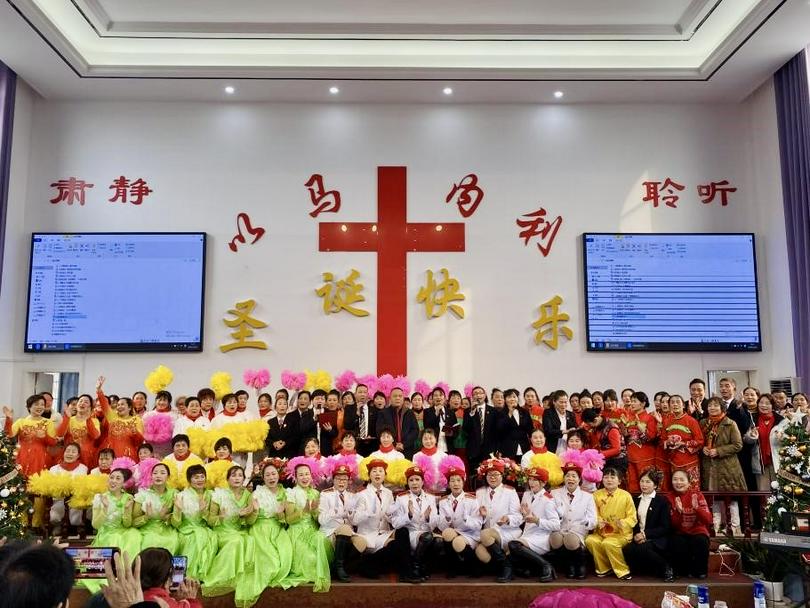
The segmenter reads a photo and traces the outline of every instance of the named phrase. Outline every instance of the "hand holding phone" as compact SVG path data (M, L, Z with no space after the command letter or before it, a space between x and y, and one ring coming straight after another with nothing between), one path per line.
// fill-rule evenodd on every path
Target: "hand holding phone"
M181 585L185 580L185 576L187 568L187 556L172 556L172 579L170 587L172 591L179 589Z

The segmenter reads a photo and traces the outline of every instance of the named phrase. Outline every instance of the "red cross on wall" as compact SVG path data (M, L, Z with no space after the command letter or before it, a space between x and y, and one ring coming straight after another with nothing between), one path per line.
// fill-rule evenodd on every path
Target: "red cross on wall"
M464 223L407 223L407 184L406 167L378 167L377 223L349 223L325 222L319 224L319 251L377 252L377 374L407 375L407 252L462 252L466 249Z

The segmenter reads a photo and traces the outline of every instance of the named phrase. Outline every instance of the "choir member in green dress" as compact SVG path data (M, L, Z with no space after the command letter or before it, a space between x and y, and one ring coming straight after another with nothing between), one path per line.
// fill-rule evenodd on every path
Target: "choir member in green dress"
M209 568L216 552L216 538L213 532L208 526L206 519L210 508L211 491L206 489L207 478L204 466L200 464L193 464L186 469L187 488L177 493L174 500L171 523L178 531L179 539L179 554L187 557L187 575L194 580L202 580Z
M151 473L151 484L149 488L139 490L134 499L135 503L133 511L133 525L141 530L141 550L153 547L161 547L167 549L173 554L177 554L179 542L177 531L169 524L176 491L166 485L170 475L169 467L162 463L154 464Z

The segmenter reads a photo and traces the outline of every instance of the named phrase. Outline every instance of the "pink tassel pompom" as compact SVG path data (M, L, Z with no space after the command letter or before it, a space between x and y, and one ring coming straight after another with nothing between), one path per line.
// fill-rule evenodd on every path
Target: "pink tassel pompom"
M563 466L570 463L575 465L583 469L584 462L582 453L578 450L569 448L563 454L561 459Z
M424 487L430 489L434 489L438 487L438 484L444 481L440 476L438 471L432 459L427 455L420 453L416 453L413 459L413 463L423 469ZM442 485L446 486L446 482Z
M312 457L298 456L291 459L287 464L286 468L287 478L294 481L296 468L300 466L306 466L309 468L313 478L313 485L317 485L318 478L322 478L323 474L322 464L316 459Z
M450 387L449 386L446 382L440 381L434 386L434 390L435 388L439 388L443 390L446 396L448 395L450 391Z
M594 449L587 449L581 453L582 465L582 476L583 480L595 483L601 482L603 475L602 468L604 467L605 459L601 453Z
M388 399L392 390L394 389L393 382L394 380L392 374L383 374L377 378L376 392L381 392L385 395L386 399Z
M137 465L134 460L128 457L118 457L113 460L110 469L112 471L118 469L126 469L133 473ZM136 482L134 475L124 484L125 489L130 489L134 487Z
M256 370L248 369L243 372L243 378L244 384L257 390L261 390L270 384L271 375L268 369L265 368Z
M356 381L356 375L354 371L350 370L346 370L337 376L334 380L335 388L342 393L351 390Z
M144 422L144 439L151 443L161 444L170 442L172 438L174 424L171 415L167 413L156 413L149 416Z
M306 384L306 372L292 372L288 370L284 370L281 374L281 382L283 387L292 391L298 391L303 389Z
M410 380L406 376L399 375L394 378L393 383L393 387L401 389L406 397L410 396L411 386Z
M473 388L476 386L472 383L466 383L464 387L464 394L468 399L472 399L472 394Z
M445 486L448 483L447 474L451 468L464 470L466 473L466 468L464 462L460 457L453 455L446 455L440 462L438 467L440 475Z
M371 398L377 390L377 377L374 375L368 374L357 378L356 379L357 384L363 384L367 386L369 395Z
M151 487L152 481L151 477L154 466L160 463L160 460L153 458L147 458L138 463L137 467L138 469L138 488L147 488Z
M424 399L426 399L430 396L431 389L430 385L425 381L420 379L415 382L414 387L414 392L421 394Z
M357 480L359 472L357 458L353 455L334 455L326 458L326 468L328 468L328 477L334 477L334 471L340 466L345 466L349 468L350 474L350 480Z

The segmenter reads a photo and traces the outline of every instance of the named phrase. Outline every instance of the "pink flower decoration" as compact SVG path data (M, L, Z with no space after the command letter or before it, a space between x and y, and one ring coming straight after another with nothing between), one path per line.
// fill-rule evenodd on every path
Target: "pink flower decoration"
M451 468L464 470L466 473L466 468L464 462L460 457L453 455L446 455L440 462L438 467L442 482L446 486L448 482L448 472Z
M369 374L356 378L356 384L365 384L368 388L369 396L372 397L377 390L377 376Z
M138 469L138 488L147 488L151 487L152 481L151 476L154 466L160 463L160 460L153 458L147 458L138 463L137 467Z
M326 468L328 471L328 477L333 477L335 469L343 464L348 467L350 471L350 479L353 480L357 479L358 475L358 460L352 455L334 455L326 458Z
M246 369L243 374L243 378L244 384L258 390L264 388L270 384L271 375L268 369L260 369L256 370Z
M393 384L394 380L392 374L384 374L377 378L377 383L376 390L383 393L388 400L391 392L394 387Z
M450 387L449 386L446 382L440 381L434 386L434 390L436 388L441 388L444 392L446 397L450 391Z
M350 370L346 370L335 378L334 383L336 389L342 392L349 391L354 385L356 381L356 375L354 371Z
M110 470L112 471L118 469L124 469L128 470L134 474L137 464L131 458L125 457L118 457L112 461ZM134 475L124 485L125 489L130 489L134 487L136 482Z
M432 490L437 487L437 483L440 479L439 473L434 464L432 459L424 454L420 453L416 453L413 459L413 463L421 468L422 468L424 477L424 487L430 490Z
M149 416L144 422L144 437L147 442L161 444L170 442L172 438L174 424L171 415L167 413L156 413Z
M287 464L286 470L288 479L295 480L295 469L301 465L309 467L313 480L313 487L319 485L328 477L329 471L329 465L326 458L316 459L312 457L298 456L291 459Z
M289 370L283 370L281 374L281 382L283 387L291 391L295 391L302 390L306 384L306 372L292 372Z
M425 380L420 379L415 382L414 387L414 391L422 395L426 400L429 396L431 391L431 387Z
M464 394L467 398L472 399L472 394L473 388L476 386L472 383L466 383L464 389Z
M394 378L393 383L393 388L398 388L402 390L406 397L410 395L411 385L410 381L406 376L399 375Z

